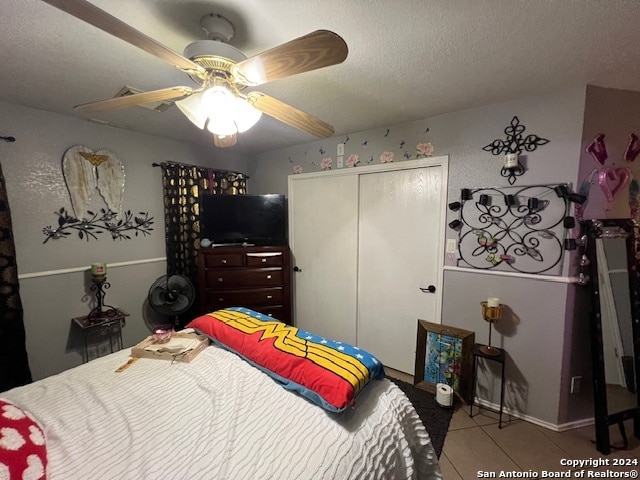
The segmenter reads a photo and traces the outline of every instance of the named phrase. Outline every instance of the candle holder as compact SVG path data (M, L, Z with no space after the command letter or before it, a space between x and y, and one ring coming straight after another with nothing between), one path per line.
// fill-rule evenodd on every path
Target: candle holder
M103 321L105 317L114 316L118 313L117 309L115 307L104 304L105 290L111 287L107 279L106 275L92 275L92 284L90 288L95 294L97 304L95 308L89 313L88 317L89 321L93 321L98 322Z
M492 325L502 318L502 307L501 303L496 306L489 306L487 301L481 301L483 319L489 323L489 338L488 345L479 347L479 349L483 354L491 356L496 356L500 355L500 351L496 348L491 346Z

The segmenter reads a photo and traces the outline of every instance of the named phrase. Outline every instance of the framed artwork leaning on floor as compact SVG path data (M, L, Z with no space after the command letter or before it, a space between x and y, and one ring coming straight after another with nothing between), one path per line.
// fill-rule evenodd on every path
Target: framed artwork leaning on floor
M414 383L416 387L435 393L437 384L441 383L449 385L468 405L471 401L472 392L473 360L472 351L475 340L475 332L445 325L433 323L423 320L418 320Z

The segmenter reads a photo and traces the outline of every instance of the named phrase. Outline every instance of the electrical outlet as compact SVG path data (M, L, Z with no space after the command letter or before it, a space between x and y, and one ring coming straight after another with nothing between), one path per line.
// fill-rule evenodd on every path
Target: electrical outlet
M571 386L570 393L575 394L579 393L580 391L582 377L580 376L575 376L571 378Z
M343 168L344 164L343 160L343 156L338 156L336 162L337 169L338 168Z
M339 156L344 155L344 143L338 143L337 146L337 155Z
M448 254L452 254L456 253L457 246L457 242L456 239L451 238L446 240L446 253Z

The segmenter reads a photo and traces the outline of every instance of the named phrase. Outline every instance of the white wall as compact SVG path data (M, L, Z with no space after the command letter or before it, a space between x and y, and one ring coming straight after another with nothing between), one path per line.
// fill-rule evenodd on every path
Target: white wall
M286 193L287 177L300 164L305 172L319 170L322 158L331 157L336 169L336 145L346 141L344 160L351 154L357 154L362 164L377 163L383 150L393 152L395 161L402 161L407 156L415 159L417 143L432 142L435 155L450 155L449 201L459 200L461 188L502 187L510 185L500 174L503 158L484 151L483 147L498 138L505 139L504 131L515 115L526 128L523 135L536 134L551 141L525 156L526 173L517 179L515 186L562 183L576 184L579 164L586 88L574 88L416 121L314 142L258 155L250 160L251 193ZM511 313L496 328L492 343L508 350L506 407L540 424L554 428L591 414L588 393L568 400L563 371L565 367L565 329L573 320L573 307L567 303L574 287L565 282L572 263L571 255L565 255L563 274L555 282L542 281L537 278L516 278L450 269L445 272L442 323L475 331L477 342L487 343L488 325L481 317L480 302L490 296L499 297ZM500 400L494 371L481 381L482 396L496 403ZM571 351L568 356L585 357L583 349L578 353ZM583 339L582 348L588 348L588 337ZM456 234L449 229L446 236L456 238ZM449 211L449 221L458 215ZM456 262L446 258L449 267Z
M16 137L15 143L0 142L0 159L6 181L12 217L29 358L33 376L36 380L59 372L81 363L79 340L71 326L71 318L89 313L92 294L89 289L90 277L86 272L91 263L124 264L109 269L108 276L111 287L107 292L105 303L123 308L131 314L123 331L125 347L136 344L149 333L145 321L153 321L144 305L148 290L154 280L166 272L161 169L152 167L153 162L174 161L245 172L246 159L218 153L179 142L118 129L26 107L0 102L0 135ZM63 207L71 212L71 205L61 169L62 155L73 145L83 145L95 150L106 149L116 154L125 165L125 208L136 212L148 212L155 222L150 236L135 236L130 240L112 240L107 233L97 240L83 241L75 233L67 238L44 242L43 227L57 225L56 211ZM98 208L105 207L97 198L92 205ZM59 272L71 268L70 274Z

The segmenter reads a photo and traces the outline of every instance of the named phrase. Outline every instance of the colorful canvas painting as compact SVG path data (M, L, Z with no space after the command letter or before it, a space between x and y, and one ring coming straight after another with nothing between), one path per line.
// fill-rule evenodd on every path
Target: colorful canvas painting
M456 337L434 332L428 332L426 345L424 381L434 384L443 383L447 384L455 390L459 389L461 365L460 361L462 357L462 339Z
M473 359L472 352L475 339L474 332L447 325L437 324L419 319L418 324L414 381L414 385L435 394L438 383L448 384L465 403L470 403L472 394L472 371Z

